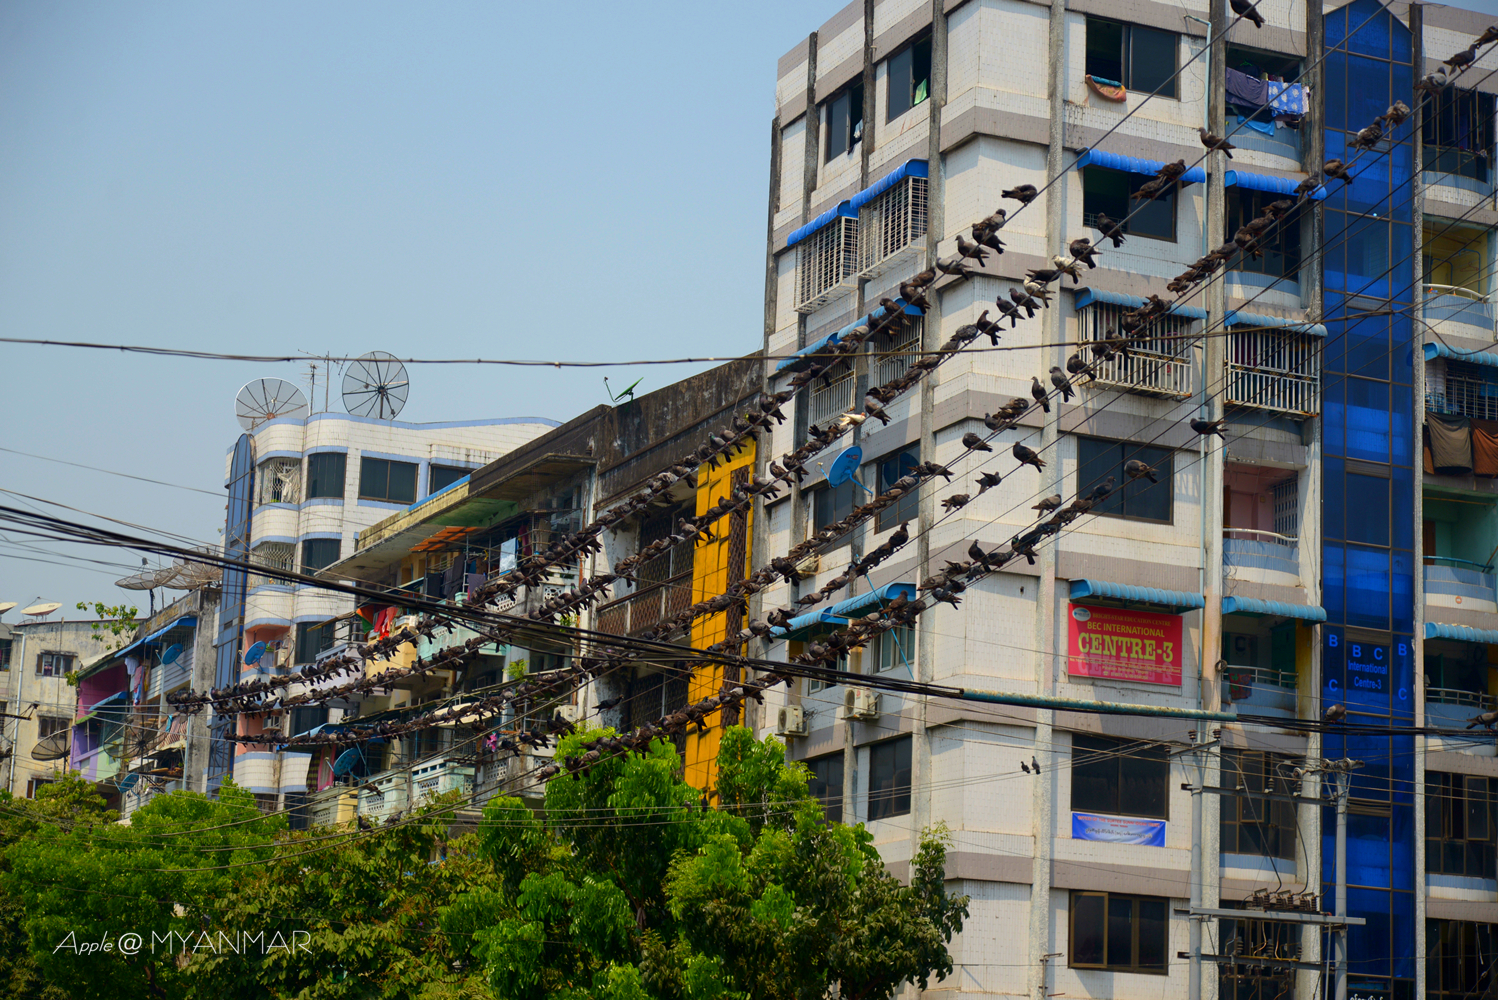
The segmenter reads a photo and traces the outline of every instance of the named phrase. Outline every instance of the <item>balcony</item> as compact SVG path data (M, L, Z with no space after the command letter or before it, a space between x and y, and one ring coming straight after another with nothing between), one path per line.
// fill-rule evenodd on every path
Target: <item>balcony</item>
M1463 286L1440 284L1425 284L1424 289L1424 313L1426 321L1435 324L1449 322L1460 323L1483 328L1490 339L1493 333L1495 316L1494 297Z
M598 631L621 636L632 636L654 627L663 621L672 618L691 604L692 573L690 569L662 582L643 587L640 591L601 607L596 614L595 620Z
M927 230L927 181L925 177L907 176L860 207L857 226L858 238L858 269L863 278L874 278L889 272L920 255Z
M796 280L796 311L805 314L812 313L833 299L851 292L857 281L859 235L857 218L837 215L815 232L810 234L799 244Z
M1498 578L1494 574L1492 564L1484 565L1458 558L1443 556L1427 556L1424 571L1425 591L1428 604L1455 605L1478 610L1498 610ZM1469 602L1485 602L1474 606Z
M839 370L830 371L826 380L819 380L809 395L809 424L821 426L849 410L853 402L856 379L851 367L839 366Z
M1323 340L1310 334L1255 327L1242 327L1229 332L1225 404L1282 413L1295 417L1311 416L1319 412L1320 360Z
M1225 705L1230 704L1241 711L1263 714L1294 716L1297 705L1297 675L1293 669L1285 670L1267 667L1228 664L1221 667L1222 687L1222 698Z
M1195 366L1189 342L1185 337L1194 321L1188 316L1170 314L1152 323L1149 330L1152 337L1129 348L1129 358L1117 356L1111 360L1097 362L1096 381L1100 386L1177 399L1189 398L1193 391ZM1108 331L1116 331L1120 325L1125 305L1097 300L1080 312L1082 326L1087 340L1102 341Z

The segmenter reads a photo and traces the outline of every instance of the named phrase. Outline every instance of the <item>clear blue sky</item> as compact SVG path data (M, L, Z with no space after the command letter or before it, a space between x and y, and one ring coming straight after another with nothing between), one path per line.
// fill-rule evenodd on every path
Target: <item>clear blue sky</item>
M842 0L571 5L519 4L278 3L54 3L14 0L0 6L0 317L5 335L260 353L387 351L425 356L642 358L750 352L760 346L769 132L777 57L842 6ZM0 446L219 491L225 450L239 433L231 406L236 389L251 377L303 378L301 367L166 359L44 348L0 347ZM605 400L601 372L417 367L405 419L420 421L535 415L563 420ZM0 486L211 542L222 525L222 499L0 452ZM131 565L138 556L39 543L41 554L0 542L0 600L115 601L130 596L111 585L125 570L74 562L76 554ZM676 366L609 371L617 386L643 374L648 391L694 370ZM1498 0L1473 0L1472 9L1496 10Z

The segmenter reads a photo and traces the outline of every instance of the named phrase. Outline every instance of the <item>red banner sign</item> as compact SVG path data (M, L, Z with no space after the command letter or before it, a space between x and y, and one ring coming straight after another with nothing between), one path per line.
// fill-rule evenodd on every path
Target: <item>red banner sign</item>
M1177 615L1104 607L1091 607L1072 604L1069 609L1068 674L1073 676L1177 686L1182 684L1182 618Z

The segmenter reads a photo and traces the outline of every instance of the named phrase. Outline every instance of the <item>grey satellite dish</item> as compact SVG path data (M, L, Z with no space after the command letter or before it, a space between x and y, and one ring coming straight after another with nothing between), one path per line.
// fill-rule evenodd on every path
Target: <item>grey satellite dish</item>
M277 418L305 418L310 412L306 398L299 387L292 383L278 378L262 378L246 383L237 394L235 406L237 419L245 430L253 430L261 424Z
M392 355L381 351L374 351L363 355L351 362L343 378L342 397L346 410L352 415L392 421L400 412L407 399L409 384L404 364Z
M11 602L0 602L0 615L2 615L6 612L16 607L18 602L9 601Z
M32 605L23 609L21 613L28 616L43 617L49 615L61 607L61 602L48 602Z
M31 754L32 758L39 761L48 761L59 760L69 756L71 729L64 729L40 740L35 745Z

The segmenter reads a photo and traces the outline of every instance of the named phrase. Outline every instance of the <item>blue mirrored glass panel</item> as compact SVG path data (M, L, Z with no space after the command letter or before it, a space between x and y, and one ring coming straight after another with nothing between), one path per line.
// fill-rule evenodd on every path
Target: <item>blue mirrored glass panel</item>
M1387 632L1390 626L1389 613L1390 584L1389 555L1387 550L1369 549L1349 544L1346 549L1346 601L1345 622L1351 626ZM1383 690L1383 711L1387 712L1388 699L1386 686ZM1349 653L1349 682L1351 685L1351 653Z
M1389 442L1390 426L1389 404L1390 388L1389 383L1349 377L1346 381L1347 403L1346 456L1383 463L1390 462Z

